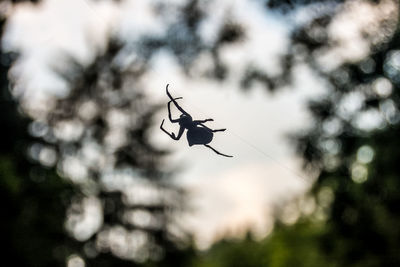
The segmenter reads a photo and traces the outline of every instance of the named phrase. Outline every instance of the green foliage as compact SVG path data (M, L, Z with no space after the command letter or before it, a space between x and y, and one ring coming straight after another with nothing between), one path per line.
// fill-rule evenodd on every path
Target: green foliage
M326 207L325 211L327 219L326 231L318 240L324 254L332 259L340 266L398 266L400 262L400 232L397 227L400 223L400 184L399 175L400 171L398 163L400 159L399 140L399 108L400 104L399 81L393 73L398 71L393 64L394 51L399 50L400 38L398 25L391 38L384 42L372 45L371 54L366 58L356 62L345 62L333 70L325 71L317 64L319 51L331 46L329 38L315 46L312 38L304 38L305 33L311 31L313 27L329 27L329 23L322 24L317 20L298 31L294 38L294 42L307 47L307 61L332 88L324 98L310 103L309 109L314 119L314 127L305 133L297 136L299 154L303 157L306 167L320 173L312 190L317 197L328 190L332 196L331 202ZM387 18L386 24L382 24L382 32L391 32L388 28L397 18ZM362 122L360 118L369 114L376 114L375 119ZM383 82L388 91L384 93L380 90ZM348 102L351 98L357 102ZM375 125L367 124L376 121ZM366 69L366 63L370 68ZM323 204L320 199L319 205Z
M321 252L318 243L318 239L324 231L322 225L306 221L302 221L292 226L278 225L271 235L260 241L255 241L249 234L246 239L242 241L222 241L216 244L208 251L199 254L197 259L194 260L191 266L196 267L236 267L265 267L308 266L333 266Z

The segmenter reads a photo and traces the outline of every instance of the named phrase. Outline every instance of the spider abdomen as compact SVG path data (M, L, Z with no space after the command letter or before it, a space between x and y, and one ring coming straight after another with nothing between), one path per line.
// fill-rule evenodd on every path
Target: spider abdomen
M189 145L190 146L198 144L205 145L203 144L207 144L211 142L213 138L213 134L212 131L208 130L209 129L198 127L194 127L196 128L189 129L187 132L187 138Z

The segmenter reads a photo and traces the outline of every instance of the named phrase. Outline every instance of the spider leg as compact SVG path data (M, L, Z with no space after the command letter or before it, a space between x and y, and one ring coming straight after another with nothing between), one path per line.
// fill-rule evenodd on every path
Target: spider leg
M183 134L185 129L184 127L180 127L178 134L176 138L176 140L179 140Z
M228 155L218 152L217 150L210 146L206 144L203 145L209 148L215 152L216 154L227 157L234 157L229 155Z
M163 120L160 126L160 129L164 132L174 140L179 140L181 137L184 131L184 128L182 127L180 127L178 134L178 136L174 136L176 135L172 132L173 133L170 133L163 128L163 124L165 120Z
M201 123L199 123L199 125L207 129L212 131L213 132L222 132L226 130L227 129L216 129L214 130L208 127Z
M168 113L170 121L173 123L179 122L179 119L172 119L172 118L170 105L172 101L173 100L169 101L167 105L168 109ZM174 98L174 100L182 99L182 97L177 97L179 98Z
M177 108L178 109L184 114L190 116L183 108L179 106L179 105L176 101L171 95L168 90L168 88L169 84L167 84L166 88L166 92L168 96Z
M163 124L165 120L163 120L160 126L160 129L163 131L173 139L176 140L175 134L174 133L170 133L163 128Z
M196 125L208 122L209 121L215 121L212 119L206 119L204 120L195 120L192 122L196 124Z

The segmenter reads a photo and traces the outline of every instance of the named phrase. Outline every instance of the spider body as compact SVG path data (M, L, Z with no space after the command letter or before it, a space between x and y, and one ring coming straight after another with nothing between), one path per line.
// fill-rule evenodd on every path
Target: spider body
M215 132L225 131L227 129L211 129L203 124L208 121L213 121L213 119L199 120L195 120L178 104L176 100L181 99L181 97L175 98L172 97L168 90L168 84L166 87L166 92L170 100L167 105L169 118L172 123L178 123L180 127L179 131L176 137L174 133L170 133L163 128L164 119L161 124L159 128L163 131L173 139L175 140L179 140L183 134L186 129L187 131L186 135L188 142L189 146L198 145L203 145L211 149L216 153L223 156L228 157L233 157L219 152L210 146L208 145L212 140ZM182 113L178 119L173 119L171 113L171 103L174 103L177 109L182 112Z
M204 145L208 144L212 141L213 137L213 132L210 130L205 128L199 127L195 127L187 130L187 138L189 145L189 146L198 145Z
M182 127L187 130L186 134L189 146L197 145L208 144L212 141L213 137L213 133L211 129L208 129L200 126L193 122L192 116L188 115L182 114L179 119L178 118L180 127Z

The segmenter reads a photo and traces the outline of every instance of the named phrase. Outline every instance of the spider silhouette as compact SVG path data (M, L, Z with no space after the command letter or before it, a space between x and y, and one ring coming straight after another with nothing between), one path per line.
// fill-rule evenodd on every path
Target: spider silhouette
M187 131L187 138L189 146L198 145L203 145L209 148L219 155L227 157L234 157L232 156L221 153L209 145L213 138L214 132L222 132L227 129L211 129L203 124L209 121L213 121L213 119L197 120L193 120L190 114L185 111L177 102L178 99L182 99L182 97L173 98L168 90L169 83L166 87L166 92L170 100L167 105L168 109L169 120L173 123L179 123L180 127L178 134L170 133L163 128L164 119L159 127L163 131L173 139L175 140L179 140L183 134L186 129ZM175 105L178 110L182 113L178 119L173 119L171 113L171 101Z

